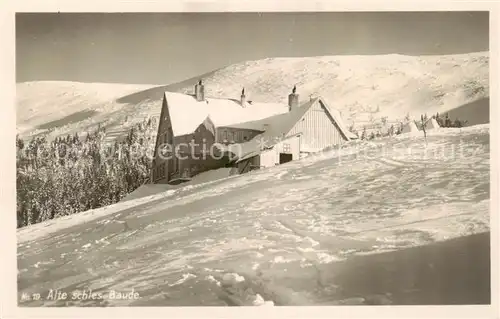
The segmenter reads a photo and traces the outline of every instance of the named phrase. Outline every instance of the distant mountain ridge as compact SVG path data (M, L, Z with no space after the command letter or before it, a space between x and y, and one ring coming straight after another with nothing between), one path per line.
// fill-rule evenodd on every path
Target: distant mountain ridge
M17 84L17 123L19 135L26 136L41 133L49 133L49 137L90 130L99 123L109 128L110 136L119 137L135 123L148 117L159 116L163 91L191 93L194 85L201 77L204 81L206 96L229 98L237 98L244 86L248 101L287 103L287 95L295 84L303 102L312 96L321 95L335 108L340 110L347 124L363 125L386 116L391 120L401 120L407 113L414 117L424 113L444 112L475 101L489 97L489 52L479 53L439 56L407 56L395 54L372 56L327 56L296 58L271 58L234 64L191 79L165 86L66 82L29 82Z

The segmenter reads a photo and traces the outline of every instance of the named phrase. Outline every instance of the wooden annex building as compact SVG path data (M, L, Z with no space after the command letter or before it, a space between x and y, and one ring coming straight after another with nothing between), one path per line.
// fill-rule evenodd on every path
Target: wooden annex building
M357 137L348 131L341 118L339 112L333 109L320 96L301 104L295 86L288 98L288 105L273 103L259 103L247 101L244 88L239 99L206 98L202 81L196 84L192 95L169 92L164 93L151 174L151 182L175 184L187 181L193 176L204 171L225 167L234 167L240 174L258 168L268 167L298 159L304 154L319 151L329 146L338 145Z

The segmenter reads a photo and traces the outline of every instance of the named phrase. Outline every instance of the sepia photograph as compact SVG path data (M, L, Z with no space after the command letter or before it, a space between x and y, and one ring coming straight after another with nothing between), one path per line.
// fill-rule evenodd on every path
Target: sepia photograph
M490 222L490 11L257 12L19 12L15 14L15 50L17 307L153 307L491 305L492 297Z

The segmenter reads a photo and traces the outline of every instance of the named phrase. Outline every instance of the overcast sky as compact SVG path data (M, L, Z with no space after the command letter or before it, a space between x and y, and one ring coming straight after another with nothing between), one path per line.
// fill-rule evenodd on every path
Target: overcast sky
M270 57L334 55L365 55L394 53L416 55L465 53L488 50L489 27L488 12L409 12L405 13L389 12L370 13L133 13L52 13L16 14L16 64L17 82L41 80L57 80L93 82L168 84L183 80L233 63Z

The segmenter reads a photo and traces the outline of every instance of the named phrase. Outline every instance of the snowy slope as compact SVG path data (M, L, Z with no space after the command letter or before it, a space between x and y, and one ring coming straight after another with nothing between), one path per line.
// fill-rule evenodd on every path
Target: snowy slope
M16 90L17 130L21 137L25 137L42 133L52 133L48 136L54 137L59 135L79 133L89 130L94 130L98 123L111 127L125 123L127 114L138 114L142 111L140 104L134 109L130 106L116 102L120 97L153 87L152 85L109 84L105 83L87 83L56 81L42 81L40 82L32 82L18 83ZM150 110L146 111L149 115Z
M348 126L354 121L358 127L372 121L379 121L382 116L388 116L390 121L401 119L409 112L413 116L419 116L421 112L433 113L446 111L476 100L489 96L489 52L480 52L471 54L417 57L398 55L364 56L334 56L295 58L272 58L235 64L207 74L204 79L206 96L239 99L241 88L245 87L247 99L259 102L287 103L287 97L293 85L297 85L302 100L307 101L310 95L323 95L332 107L339 109ZM108 129L110 141L124 134L132 124L152 116L159 116L163 91L191 93L196 79L166 86L74 83L70 82L33 82L17 84L17 126L21 136L50 132L51 136L84 131L95 126L97 122L102 122Z
M103 300L65 301L23 301L21 305L263 305L366 304L376 299L378 303L419 303L423 299L438 301L474 303L481 294L474 289L489 280L487 268L474 269L490 265L479 258L490 256L487 236L470 240L481 245L457 243L455 248L445 249L436 242L489 231L490 165L488 124L460 129L442 129L429 132L427 144L421 136L401 135L395 138L356 143L340 150L334 150L286 164L204 184L192 185L31 226L18 230L18 275L19 293L42 293L57 288L67 292L88 289L105 295ZM374 265L390 275L367 277L365 272L355 273L371 259L358 259L372 255L385 256ZM112 290L127 292L133 289L141 295L139 300L118 300L105 297ZM411 252L410 248L430 244L431 250ZM461 270L467 271L466 278L448 274ZM408 255L383 255L388 251L408 252ZM365 278L360 282L350 282L345 278ZM460 293L471 293L464 302Z
M367 118L373 111L373 116L403 117L407 112L417 116L421 112L435 112L450 109L487 95L489 86L489 56L487 52L469 54L441 56L406 56L398 54L374 56L331 56L300 58L272 58L233 65L215 72L205 80L208 94L219 96L237 96L241 86L245 87L249 99L279 101L286 104L291 87L296 84L303 99L309 99L309 95L322 95L336 108L340 109L347 120L359 120Z

